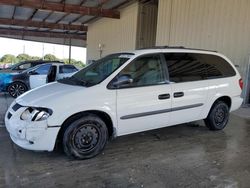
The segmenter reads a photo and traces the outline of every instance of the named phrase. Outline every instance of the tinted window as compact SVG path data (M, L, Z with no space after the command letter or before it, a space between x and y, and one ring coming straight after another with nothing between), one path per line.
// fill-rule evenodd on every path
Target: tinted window
M133 61L120 72L119 75L129 75L133 80L132 84L125 86L128 87L133 87L142 86L155 85L163 83L165 83L164 69L159 55L154 55L156 56L149 55L151 56L145 56L137 59Z
M32 67L42 64L47 62L39 62L35 61L37 62L32 62L31 65Z
M231 76L235 75L235 70L234 72L233 68L229 65L230 64L220 57L213 55L200 54L190 53L168 53L164 55L168 66L169 73L169 77L171 82L176 82L176 83L180 82L195 81L208 79L215 78Z
M35 74L44 75L48 74L49 70L50 70L51 64L45 64L47 65L42 65L40 66L36 69L34 71Z
M192 54L182 53L168 53L164 55L168 66L169 76L170 81L173 82L179 82L194 81L201 80L205 79L206 73L206 68L205 64L200 61L196 56Z
M31 67L31 63L24 63L26 64L22 64L14 68L16 70L25 70Z
M63 65L59 67L59 73L72 73L78 71L78 69L77 69L72 65Z
M213 55L202 55L203 61L206 65L207 69L207 78L210 79L220 77L226 77L235 76L236 74L235 70L232 67L227 61L220 57Z

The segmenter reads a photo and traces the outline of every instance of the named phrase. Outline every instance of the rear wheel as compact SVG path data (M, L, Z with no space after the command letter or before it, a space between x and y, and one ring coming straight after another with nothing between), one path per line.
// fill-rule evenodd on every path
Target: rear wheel
M26 92L28 89L26 85L24 83L20 82L14 82L10 84L8 88L8 92L11 96L15 98Z
M86 159L91 158L99 154L104 148L106 144L108 137L108 131L106 125L102 119L95 115L90 114L75 121L69 125L69 126L64 133L63 138L63 145L64 151L68 156L73 157L77 159Z
M225 102L221 101L217 101L212 107L207 118L205 119L205 123L207 127L211 130L220 130L224 129L228 122L229 118L229 108L227 104Z

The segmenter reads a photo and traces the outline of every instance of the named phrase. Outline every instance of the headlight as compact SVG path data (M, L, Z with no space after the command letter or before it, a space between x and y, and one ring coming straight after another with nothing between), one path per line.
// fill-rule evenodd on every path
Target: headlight
M21 114L20 119L23 120L37 121L41 121L46 120L51 114L52 116L52 110L44 108L28 107L30 108L28 108Z

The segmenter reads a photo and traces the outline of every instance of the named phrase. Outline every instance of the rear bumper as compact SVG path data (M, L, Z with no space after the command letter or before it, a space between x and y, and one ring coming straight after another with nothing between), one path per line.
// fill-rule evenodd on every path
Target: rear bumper
M14 143L22 148L29 150L40 151L53 151L58 133L60 129L60 127L48 127L46 119L45 121L36 121L38 122L30 121L24 121L20 119L20 115L26 108L27 107L23 107L19 109L15 112L11 109L12 105L11 106L7 112L5 118L5 125L9 133L11 138ZM11 118L10 116L9 114L11 114Z
M243 98L240 97L242 96L234 96L236 97L232 97L232 102L230 110L230 112L234 111L240 108L243 102Z

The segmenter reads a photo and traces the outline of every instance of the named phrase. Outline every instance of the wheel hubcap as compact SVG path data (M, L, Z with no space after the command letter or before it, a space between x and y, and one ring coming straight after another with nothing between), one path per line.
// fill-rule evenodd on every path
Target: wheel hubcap
M19 84L13 84L12 87L11 85L9 90L11 95L11 96L16 97L17 97L24 93L25 91L25 87L23 85Z
M90 124L88 125L84 125L79 128L75 133L75 135L73 139L73 143L76 148L82 152L84 152L88 151L92 149L97 145L99 138L99 132L95 125Z
M225 121L227 116L227 113L225 109L223 108L218 108L215 113L215 118L214 116L215 122L218 126L222 125Z

